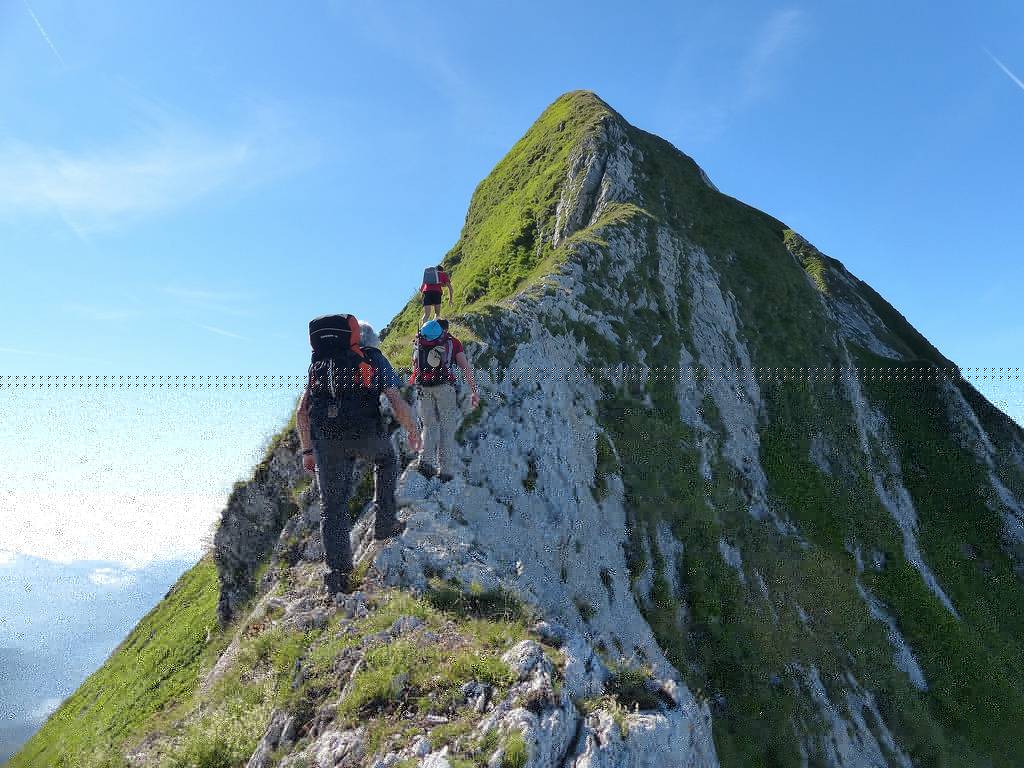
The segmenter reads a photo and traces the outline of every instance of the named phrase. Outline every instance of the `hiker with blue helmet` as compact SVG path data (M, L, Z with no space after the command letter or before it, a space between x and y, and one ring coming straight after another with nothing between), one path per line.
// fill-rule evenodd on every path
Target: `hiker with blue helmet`
M401 380L379 349L362 345L360 325L353 315L337 314L314 318L309 324L309 336L312 353L305 389L295 413L304 470L317 473L321 498L321 533L327 570L324 576L325 587L331 597L350 590L349 578L353 565L349 534L351 522L348 507L356 458L361 458L375 465L375 486L374 539L384 539L400 534L405 526L398 519L394 492L397 476L397 457L384 427L380 409L380 394L387 396L397 420L405 428L410 451L420 449L420 438L413 421L411 410L399 392Z
M455 375L452 369L453 364L458 365L471 391L471 406L475 409L480 403L475 381L462 344L447 328L447 321L430 320L422 326L413 343L412 369L409 384L416 387L418 412L422 426L422 449L414 467L423 475L431 477L437 474L443 483L452 478L455 453L454 434L459 413Z

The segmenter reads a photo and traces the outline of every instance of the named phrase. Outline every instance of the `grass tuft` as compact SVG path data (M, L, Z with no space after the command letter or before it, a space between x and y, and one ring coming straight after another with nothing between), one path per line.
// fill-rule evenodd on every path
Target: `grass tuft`
M485 590L475 583L465 590L456 582L433 578L425 595L427 601L437 609L466 618L480 618L496 621L525 621L529 615L525 605L513 594L503 589Z
M505 744L502 760L502 768L524 768L529 758L528 750L525 739L519 731L511 733Z

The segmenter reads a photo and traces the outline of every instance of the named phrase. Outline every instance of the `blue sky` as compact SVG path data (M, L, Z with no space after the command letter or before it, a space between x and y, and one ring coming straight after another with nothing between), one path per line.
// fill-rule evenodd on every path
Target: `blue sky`
M1017 293L1024 277L1024 142L1024 5L1017 3L699 3L424 3L324 2L260 4L13 0L0 6L0 239L0 374L295 374L305 370L307 318L323 311L347 309L382 326L417 287L420 270L455 243L473 189L549 102L568 89L593 89L634 124L663 136L695 158L722 190L787 222L882 293L948 356L963 366L1024 366L1024 337ZM279 393L225 405L208 393L193 398L143 397L121 410L137 419L116 434L107 416L118 406L62 401L91 427L61 425L66 413L30 419L22 431L0 431L2 455L20 455L27 442L44 467L59 433L62 451L111 466L117 493L160 486L184 472L195 495L216 495L247 470L258 442L285 418L290 396ZM58 481L36 467L7 469L10 487L68 493L86 481ZM191 448L195 468L170 467L145 438L158 426ZM122 470L118 450L152 457ZM1019 395L1010 390L1002 406L1022 414ZM25 400L7 400L9 409L45 407ZM96 441L103 434L123 435L124 445ZM244 424L224 423L223 412L238 413ZM219 440L195 442L213 430Z

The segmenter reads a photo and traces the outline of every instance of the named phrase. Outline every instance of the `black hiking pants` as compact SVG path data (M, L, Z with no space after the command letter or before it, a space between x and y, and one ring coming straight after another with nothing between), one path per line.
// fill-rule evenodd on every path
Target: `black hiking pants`
M397 458L390 440L382 430L363 437L318 439L312 439L321 496L321 531L326 563L329 571L351 572L353 566L350 539L351 522L348 505L352 489L355 459L361 458L373 463L375 475L375 532L386 531L396 523L395 487L397 476Z

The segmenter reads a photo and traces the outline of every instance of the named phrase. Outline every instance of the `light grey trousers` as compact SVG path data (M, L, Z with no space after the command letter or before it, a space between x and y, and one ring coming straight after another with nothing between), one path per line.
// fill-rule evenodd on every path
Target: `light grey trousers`
M454 433L457 426L459 411L455 387L449 383L431 387L418 386L418 412L422 427L422 447L420 455L420 461L432 465L442 474L453 474L455 453Z

